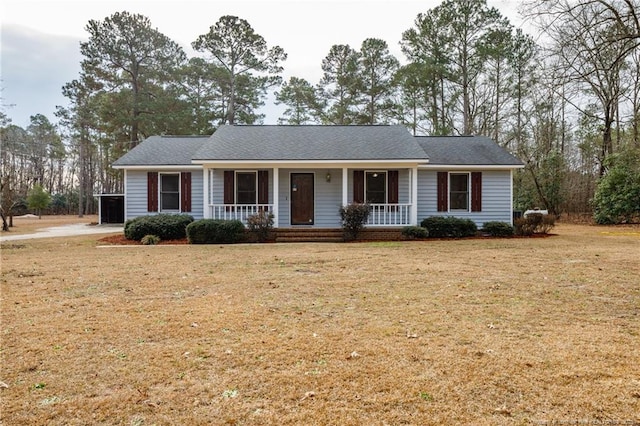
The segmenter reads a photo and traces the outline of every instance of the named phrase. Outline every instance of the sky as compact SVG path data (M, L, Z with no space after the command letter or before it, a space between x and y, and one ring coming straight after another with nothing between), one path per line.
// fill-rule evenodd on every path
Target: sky
M15 125L27 128L32 115L43 114L52 122L58 121L54 115L57 105L68 106L68 101L60 92L64 84L78 78L82 56L79 49L80 42L89 39L85 28L89 20L101 21L117 12L126 11L141 14L149 18L152 26L182 46L189 57L198 55L191 48L191 44L199 35L204 34L224 15L234 15L248 21L256 33L262 35L269 47L279 45L288 55L282 76L285 81L292 76L304 78L312 84L318 83L321 77L321 62L334 44L348 44L358 51L365 38L379 38L386 41L392 54L402 63L406 62L399 45L403 32L414 26L416 16L439 4L441 0L261 0L186 0L174 1L152 0L80 0L68 1L46 0L1 0L0 8L0 93L3 110ZM518 13L520 0L488 0L489 6L496 7L516 28L523 25ZM273 105L272 95L261 112L266 114L265 124L276 124L283 108Z

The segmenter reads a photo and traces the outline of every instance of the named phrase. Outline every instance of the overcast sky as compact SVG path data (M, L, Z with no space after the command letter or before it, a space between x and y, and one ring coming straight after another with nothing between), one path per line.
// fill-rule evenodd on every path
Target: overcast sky
M305 78L312 84L317 84L321 76L321 63L333 44L348 44L356 50L366 38L381 38L387 42L392 53L404 64L405 60L399 48L402 32L412 27L417 14L440 4L440 0L283 0L279 1L217 0L182 0L178 1L144 0L117 1L93 0L60 1L52 0L1 0L0 5L1 38L0 46L2 102L5 112L15 125L26 127L29 123L29 117L38 113L46 115L51 121L56 121L54 114L56 105L67 106L67 100L61 95L61 86L78 77L80 60L79 43L87 40L86 25L89 20L103 20L116 12L123 11L145 15L158 30L181 45L189 56L195 56L190 44L200 35L206 33L222 15L234 15L247 20L254 30L264 38L269 46L280 45L289 56L283 64L285 81L291 76ZM514 0L488 0L489 5L497 8L516 26L522 25L517 10L521 2ZM269 99L264 110L266 124L275 124L281 112Z

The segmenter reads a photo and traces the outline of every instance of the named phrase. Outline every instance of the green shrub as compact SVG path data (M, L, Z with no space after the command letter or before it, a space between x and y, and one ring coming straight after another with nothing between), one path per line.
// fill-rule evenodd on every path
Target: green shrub
M360 232L364 227L368 219L370 212L370 208L368 204L352 203L346 206L341 206L339 211L341 218L342 228L344 232L345 239L355 240Z
M483 231L494 237L503 237L512 236L514 233L514 228L511 224L504 222L495 221L485 222L483 226Z
M247 226L250 232L254 234L259 242L264 242L269 238L274 222L274 216L272 212L267 212L262 210L257 213L248 217L247 218Z
M217 244L221 243L225 244L239 242L244 236L245 227L242 222L238 220L229 220L201 219L189 224L186 229L187 239L190 244Z
M146 235L141 239L141 243L144 245L157 245L161 240L161 238L155 235Z
M409 239L421 239L426 238L430 235L426 228L419 226L404 226L401 232L403 236Z
M129 220L125 224L124 229L125 239L140 241L145 235L155 235L164 240L172 240L185 238L186 234L186 227L194 220L192 216L184 214L160 214L149 216L142 216Z
M600 178L592 201L594 209L594 218L597 224L610 224L631 223L640 219L640 149L629 148L623 148L621 152L608 156L605 164L608 169L605 175Z
M459 238L475 236L477 232L477 226L472 220L459 218L451 216L446 217L442 216L434 216L423 219L421 226L427 229L429 237L434 238Z
M546 215L539 213L530 213L525 217L519 218L514 221L515 229L515 234L521 236L530 236L534 234L547 234L555 225L555 217L552 215Z

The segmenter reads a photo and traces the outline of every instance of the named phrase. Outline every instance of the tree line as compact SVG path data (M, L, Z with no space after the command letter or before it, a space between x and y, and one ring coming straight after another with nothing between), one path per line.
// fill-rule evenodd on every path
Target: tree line
M80 75L61 89L70 104L57 110L58 126L40 114L33 116L26 130L12 124L2 112L2 213L7 217L36 183L52 195L52 206L81 213L95 213L95 192L116 193L123 191L123 174L110 168L111 162L154 133L207 135L223 124L261 124L265 118L260 112L271 90L284 109L279 124L322 124L349 125L402 124L416 135L487 135L520 158L526 167L515 175L515 209L543 207L554 213L594 213L600 222L636 219L640 208L640 32L638 0L532 0L525 4L525 17L537 30L537 39L515 27L495 8L487 6L486 0L448 0L418 15L398 37L404 64L392 54L385 39L366 38L360 46L332 45L321 63L322 77L316 83L294 76L283 82L282 74L287 55L279 45L269 46L244 18L224 16L190 44L199 55L189 58L178 44L154 28L147 17L120 11L100 21L92 20L87 23L88 40L79 45L83 56ZM612 202L601 190L608 187L623 188L628 198ZM599 209L597 202L618 206L625 214Z

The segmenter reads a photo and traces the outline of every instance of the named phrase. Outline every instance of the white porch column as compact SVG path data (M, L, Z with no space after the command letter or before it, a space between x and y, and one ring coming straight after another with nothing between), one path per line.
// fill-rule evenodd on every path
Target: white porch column
M342 205L344 206L348 205L348 169L343 167L342 172Z
M210 211L209 207L210 201L210 190L209 186L210 182L210 169L203 166L203 218L210 219Z
M410 220L412 225L416 226L418 223L418 171L417 167L411 168L411 215Z
M273 206L274 224L274 228L278 228L278 223L279 201L279 168L275 167L273 169Z

